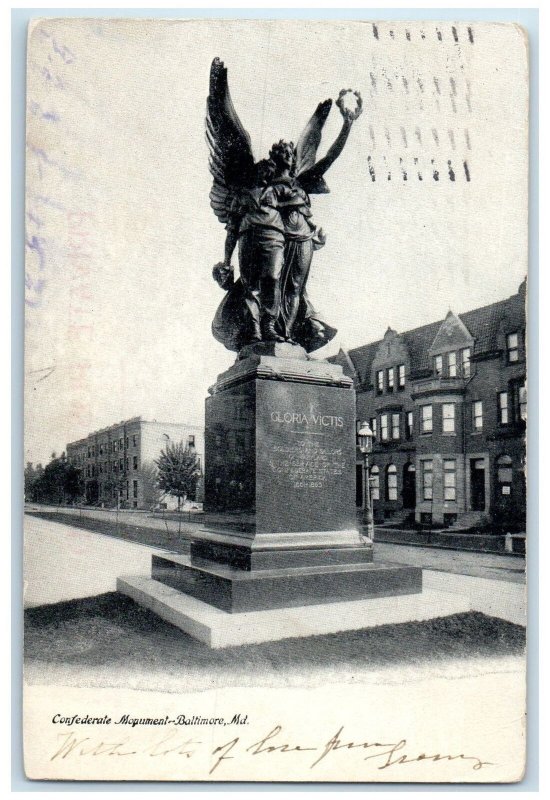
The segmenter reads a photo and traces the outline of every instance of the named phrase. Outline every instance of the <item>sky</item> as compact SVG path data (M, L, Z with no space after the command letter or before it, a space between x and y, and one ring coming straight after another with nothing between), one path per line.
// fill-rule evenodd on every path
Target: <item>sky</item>
M273 141L297 138L318 103L347 87L361 91L364 109L340 158L325 175L331 194L311 197L315 221L327 234L327 245L315 254L307 289L310 299L339 334L316 358L380 338L388 326L404 330L496 301L515 293L527 270L527 85L526 44L520 29L510 25L413 23L216 21L49 20L35 22L30 34L28 57L27 140L25 383L25 460L42 461L89 432L135 415L170 422L203 423L204 397L218 375L234 363L235 355L213 339L209 326L224 292L211 279L212 266L223 258L224 230L209 206L210 174L203 126L210 64L215 55L225 60L235 108L251 137L255 159L265 157ZM321 156L337 134L342 118L333 106L319 150Z

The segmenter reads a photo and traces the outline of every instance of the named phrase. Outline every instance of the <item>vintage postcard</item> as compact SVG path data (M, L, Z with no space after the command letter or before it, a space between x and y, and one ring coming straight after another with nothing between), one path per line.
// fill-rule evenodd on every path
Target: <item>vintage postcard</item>
M528 39L516 24L431 22L90 19L34 19L28 30L26 200L24 643L24 750L26 775L32 779L92 780L495 783L520 781L525 770L526 334L528 113Z

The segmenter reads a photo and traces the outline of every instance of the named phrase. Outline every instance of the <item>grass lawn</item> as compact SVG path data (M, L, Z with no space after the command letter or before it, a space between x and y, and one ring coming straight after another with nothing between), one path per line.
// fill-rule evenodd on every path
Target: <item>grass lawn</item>
M223 686L316 686L321 681L409 680L438 675L458 676L520 669L525 647L525 629L510 623L474 612L423 622L384 626L372 629L217 650L211 650L116 591L97 596L28 609L25 613L25 677L28 683L82 686L120 687L169 692L201 690Z

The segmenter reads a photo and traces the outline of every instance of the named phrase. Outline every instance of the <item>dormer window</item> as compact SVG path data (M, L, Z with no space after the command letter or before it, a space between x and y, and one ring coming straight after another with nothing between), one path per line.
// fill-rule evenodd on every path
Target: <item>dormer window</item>
M516 363L519 359L519 340L518 333L514 332L506 336L506 340L507 358L508 363Z
M466 378L470 377L471 373L471 348L466 348L461 351L461 364L462 376Z
M443 374L443 356L441 355L437 355L434 359L434 369L435 375L439 377Z
M448 352L448 376L452 378L457 376L457 352Z
M378 370L376 374L376 390L378 394L382 394L384 390L384 374L383 370Z

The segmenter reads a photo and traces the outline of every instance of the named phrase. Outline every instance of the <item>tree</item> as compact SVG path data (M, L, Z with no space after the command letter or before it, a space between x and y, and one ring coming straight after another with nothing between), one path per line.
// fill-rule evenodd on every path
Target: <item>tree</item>
M141 466L141 472L143 484L143 499L145 507L155 508L160 502L162 495L161 489L159 487L159 473L154 463L148 462L143 462Z
M194 495L201 472L197 455L194 450L184 446L183 442L173 444L168 442L165 450L161 451L159 459L155 461L158 471L158 486L160 490L177 498L179 511L183 500L190 495Z
M28 462L25 471L25 500L37 502L42 502L42 480L44 472L44 468L40 462L34 467L31 462Z
M35 491L35 482L37 478L36 471L32 462L27 462L24 472L24 495L26 501L33 500L35 499L34 495Z
M67 464L65 468L63 479L63 487L68 501L73 503L83 497L85 489L83 477L81 469L77 468L70 464Z
M52 460L43 468L40 463L35 468L31 462L27 463L25 470L25 499L37 502L62 504L68 501L73 502L82 495L84 489L81 471L68 462L64 452L59 458L52 452Z

